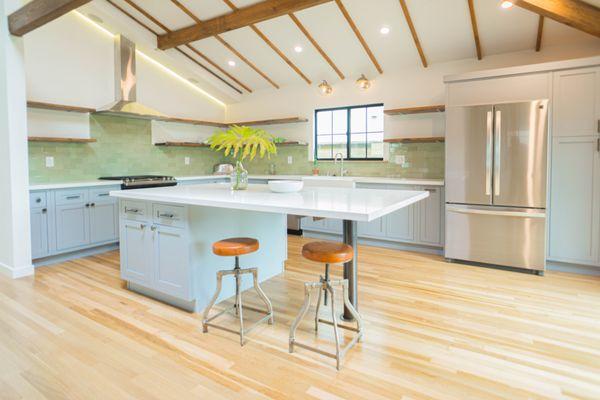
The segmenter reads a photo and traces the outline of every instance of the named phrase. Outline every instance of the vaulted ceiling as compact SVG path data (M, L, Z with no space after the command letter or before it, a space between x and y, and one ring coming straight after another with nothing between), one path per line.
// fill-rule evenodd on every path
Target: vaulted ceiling
M411 66L424 68L428 65L447 61L478 57L472 22L475 18L480 46L480 56L484 58L495 54L535 49L537 45L541 47L599 41L598 38L549 19L544 19L539 43L540 16L517 6L502 10L498 0L333 0L251 25L177 46L177 50L202 68L219 77L221 83L245 93L267 88L277 89L285 86L303 84L316 86L322 79L333 83L341 79L357 79L362 73L369 77ZM256 0L96 0L110 3L117 12L128 15L133 23L140 24L157 35L161 35L220 16L262 1ZM598 6L599 0L587 0L585 2ZM385 35L379 31L384 27L389 28L389 33ZM295 50L300 45L301 53Z

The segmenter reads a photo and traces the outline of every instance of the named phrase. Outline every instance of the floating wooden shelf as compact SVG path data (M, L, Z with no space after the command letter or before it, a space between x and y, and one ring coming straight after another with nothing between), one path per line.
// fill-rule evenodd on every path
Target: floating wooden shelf
M394 138L384 139L384 142L389 143L426 143L443 142L445 141L445 137L406 137L404 138Z
M81 107L75 106L54 104L41 102L29 101L27 103L27 107L33 108L50 110L57 111L62 111L84 113L92 113L96 111L95 109L91 108Z
M27 141L36 142L44 142L67 143L92 143L98 141L93 138L71 138L49 137L34 137L30 136Z
M227 123L228 126L234 125L243 126L270 125L281 124L297 123L301 123L309 121L305 118L295 117L288 117L286 118L271 119L263 120L249 121L235 122Z
M398 115L417 114L426 113L441 112L445 112L445 105L432 105L428 106L424 106L403 108L384 110L385 115Z
M304 146L308 144L306 142L294 141L287 141L285 142L276 143L275 142L276 146L281 146L296 145L300 145Z
M179 147L210 147L210 145L205 143L185 142L176 142L169 141L165 142L157 143L153 144L156 146Z
M223 123L208 121L197 120L181 118L171 117L155 117L154 120L187 124L207 126L212 126L216 127L225 128L229 126Z

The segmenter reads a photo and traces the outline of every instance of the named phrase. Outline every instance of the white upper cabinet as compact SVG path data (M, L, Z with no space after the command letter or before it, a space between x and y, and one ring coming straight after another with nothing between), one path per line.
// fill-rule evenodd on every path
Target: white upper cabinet
M600 121L600 68L596 67L554 72L553 97L553 136L588 136L598 134Z

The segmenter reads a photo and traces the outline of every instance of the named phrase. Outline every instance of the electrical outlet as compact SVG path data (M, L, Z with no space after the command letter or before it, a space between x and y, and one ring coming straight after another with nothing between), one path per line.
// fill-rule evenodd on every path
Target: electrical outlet
M406 161L406 159L405 155L396 155L394 160L395 164L403 165Z
M292 164L293 162L293 156L288 156L287 158L287 162L288 164Z
M54 157L52 156L47 156L45 159L45 164L47 168L51 168L54 167Z
M185 157L184 160L185 165L190 165L190 157Z

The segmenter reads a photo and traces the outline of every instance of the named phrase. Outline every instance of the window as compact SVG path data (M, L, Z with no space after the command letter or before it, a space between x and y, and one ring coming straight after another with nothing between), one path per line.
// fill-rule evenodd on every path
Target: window
M366 105L315 110L315 155L317 160L332 160L339 152L346 160L383 160L383 136L384 132L383 119L383 104Z

